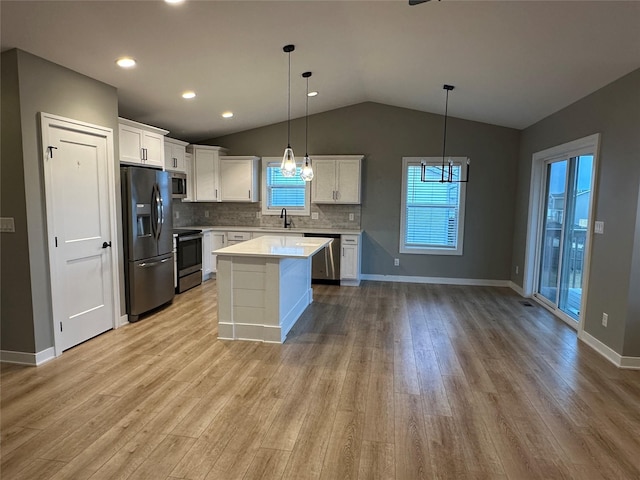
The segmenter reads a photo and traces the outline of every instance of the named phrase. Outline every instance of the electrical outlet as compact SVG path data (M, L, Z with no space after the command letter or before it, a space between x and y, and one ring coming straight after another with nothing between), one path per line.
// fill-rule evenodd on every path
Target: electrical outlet
M209 216L210 214L208 210L205 210L205 217L208 218L209 218Z
M604 232L604 221L595 221L594 228L594 233L599 234L603 234Z
M396 267L400 265L399 258L394 258L394 266L396 266Z
M519 274L519 266L515 266L515 273L516 275Z
M174 214L175 219L179 219L179 215L180 216L178 211L175 211Z
M1 217L0 220L0 230L1 232L10 233L15 233L15 224L14 217Z
M602 325L605 327L607 327L608 321L608 314L603 312L602 317Z
M354 215L353 213L349 213L349 221L354 221Z
M319 216L318 212L312 212L311 215L311 219L314 220L318 220Z
M262 212L258 211L256 213L256 219L260 219L261 217L261 213Z

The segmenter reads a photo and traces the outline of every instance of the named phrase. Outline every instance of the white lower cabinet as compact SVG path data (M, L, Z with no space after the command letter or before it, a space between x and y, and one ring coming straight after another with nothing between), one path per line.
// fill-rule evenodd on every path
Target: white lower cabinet
M213 253L214 251L227 246L226 236L226 232L221 232L213 231L212 234L211 250L209 252L209 256L211 259L212 272L215 273L217 272L217 256Z
M361 257L360 242L360 235L341 235L341 256L340 271L341 285L359 285L360 281L360 261Z
M209 279L213 273L212 258L211 251L212 253L212 238L213 232L210 230L203 230L202 253L202 274L203 280Z
M245 231L230 231L226 233L227 242L226 246L230 246L244 241L251 240L252 236L251 232Z

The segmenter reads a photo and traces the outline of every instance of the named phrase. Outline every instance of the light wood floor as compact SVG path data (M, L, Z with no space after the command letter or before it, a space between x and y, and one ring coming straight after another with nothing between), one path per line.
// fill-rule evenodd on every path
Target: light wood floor
M246 479L537 479L640 479L640 372L618 370L576 339L575 332L537 306L526 307L512 291L502 288L442 286L365 282L361 288L315 287L315 300L283 345L217 341L215 280L179 296L170 307L139 322L102 335L37 368L1 365L1 479Z

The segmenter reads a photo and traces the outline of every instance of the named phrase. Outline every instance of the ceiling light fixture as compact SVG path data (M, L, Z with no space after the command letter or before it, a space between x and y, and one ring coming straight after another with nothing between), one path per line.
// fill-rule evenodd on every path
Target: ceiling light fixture
M306 98L305 121L305 150L304 163L301 172L300 176L305 182L309 182L313 179L314 173L311 164L311 160L308 154L308 113L309 91L309 78L312 74L312 72L303 72L302 77L306 79L306 91L307 93Z
M449 92L455 88L454 86L445 84L443 88L446 92L446 96L444 122L443 145L442 150L442 163L441 167L435 167L423 161L421 163L421 182L428 182L451 183L467 183L469 180L470 162L467 158L466 167L466 179L461 179L462 170L462 166L459 166L460 172L454 174L454 165L450 157L445 165L446 145L448 109L448 100ZM441 175L439 179L429 178L427 176L427 168L440 168L441 172Z
M311 91L313 92L309 92L308 91L307 96L312 97L319 95L317 91Z
M191 99L195 97L196 97L196 93L193 91L186 91L182 94L182 98L187 99Z
M290 121L291 110L290 106L291 102L291 52L295 50L295 45L287 45L283 47L283 51L288 54L288 62L289 66L288 77L288 106L287 135L287 146L284 152L283 159L281 165L281 174L285 177L291 177L295 176L296 170L295 156L290 144L290 133L291 129L290 127L291 119Z
M175 5L180 4L184 2L184 0L165 0L165 3L172 4L170 5Z
M136 61L136 60L130 57L121 57L116 60L116 64L122 68L131 68L135 66L137 62Z
M222 116L224 118L232 118L234 116L233 112L229 111L222 113L221 117Z

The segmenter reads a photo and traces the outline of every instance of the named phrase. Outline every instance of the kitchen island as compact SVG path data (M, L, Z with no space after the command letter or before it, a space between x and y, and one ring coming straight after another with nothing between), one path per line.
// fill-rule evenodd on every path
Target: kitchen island
M332 238L314 237L264 236L213 251L217 258L218 320L218 338L223 339L252 340L283 344L289 331L313 299L311 284L311 257L331 242Z

